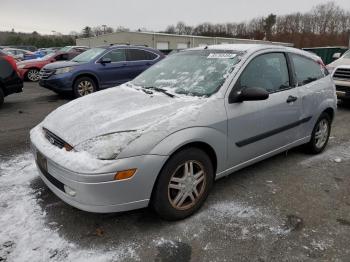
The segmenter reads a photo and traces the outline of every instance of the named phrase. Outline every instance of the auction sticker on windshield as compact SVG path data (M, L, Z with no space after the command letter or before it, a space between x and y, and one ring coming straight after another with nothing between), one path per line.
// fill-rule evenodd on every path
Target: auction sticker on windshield
M236 57L236 54L228 53L210 53L208 57L206 58L217 59L231 59Z

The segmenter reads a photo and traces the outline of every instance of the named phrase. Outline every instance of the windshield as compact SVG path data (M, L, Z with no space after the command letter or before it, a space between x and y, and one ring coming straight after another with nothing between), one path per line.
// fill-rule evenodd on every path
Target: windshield
M148 88L165 89L179 94L183 94L201 96L209 96L217 91L223 84L227 77L239 60L237 55L239 54L233 51L211 50L191 50L177 53L167 57L167 58L156 64L132 81L132 84Z
M107 49L101 48L93 48L86 51L75 57L72 61L80 63L83 63L88 62L94 59L106 50Z
M56 55L54 54L56 53L50 53L46 55L43 57L38 59L45 60L46 60L51 58Z
M60 49L59 48L59 52L69 52L70 51L72 47L71 46L67 46L65 47L64 47Z

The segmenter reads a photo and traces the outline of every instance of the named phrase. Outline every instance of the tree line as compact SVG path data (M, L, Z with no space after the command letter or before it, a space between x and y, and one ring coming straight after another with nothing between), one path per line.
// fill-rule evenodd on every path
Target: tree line
M69 45L75 45L75 37L70 35L41 35L35 31L32 33L20 33L12 31L10 32L0 32L0 45L7 46L24 45L28 45L35 46L39 48L54 47L61 47Z
M303 13L295 13L278 16L272 13L266 17L257 17L247 22L214 24L210 23L203 23L196 26L187 25L183 22L179 22L175 25L170 25L161 33L218 37L238 38L284 42L292 43L298 48L321 46L348 46L350 34L350 11L342 8L334 2L329 2L313 7L309 12ZM73 31L68 35L41 35L36 32L30 34L11 32L0 32L0 45L33 45L39 47L47 47L71 45L75 45L75 39L79 37L92 37L115 32L130 31L130 29L120 26L115 28L105 25L92 27L86 26L79 32ZM137 31L147 31L147 28L141 28Z
M247 22L218 24L207 23L203 23L193 27L182 22L167 27L164 33L185 35L195 35L219 37L231 37L284 42L294 43L296 47L310 47L332 45L348 46L350 33L350 11L345 10L333 2L322 4L316 6L306 13L295 13L279 16L272 14L266 17L261 17L255 18Z

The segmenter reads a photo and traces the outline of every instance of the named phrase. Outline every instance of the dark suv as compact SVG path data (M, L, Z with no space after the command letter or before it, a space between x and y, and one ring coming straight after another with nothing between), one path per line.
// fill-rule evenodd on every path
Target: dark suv
M73 92L76 97L80 97L94 92L103 89L119 85L133 79L146 69L164 58L164 55L159 51L155 49L139 46L117 45L115 46L106 46L93 48L77 56L70 61L57 62L44 66L40 73L40 80L39 84L43 87L50 89L58 93L69 92Z
M23 85L23 81L22 80L19 76L17 69L16 62L12 57L0 51L0 106L2 105L4 101L4 97L5 97L11 94L16 93L22 92Z

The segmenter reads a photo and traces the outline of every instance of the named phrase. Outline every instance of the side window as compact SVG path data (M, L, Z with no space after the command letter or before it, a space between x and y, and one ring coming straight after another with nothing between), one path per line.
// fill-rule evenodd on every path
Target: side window
M292 62L293 62L298 86L301 86L312 82L324 77L325 73L320 64L313 60L299 55L291 54Z
M289 74L288 69L286 57L283 53L270 53L261 55L253 59L244 70L239 79L236 85L239 89L250 87L258 87L262 88L271 93L280 91L286 89L290 88Z
M55 58L56 61L64 61L69 59L69 58L68 54L59 54L61 55L57 55Z
M125 50L123 49L117 49L112 51L111 51L104 56L103 58L107 58L111 59L112 63L126 61L126 59Z
M140 61L149 60L147 61L154 60L157 56L157 55L153 53L144 50L138 49L128 49L127 52L127 60L130 61Z

